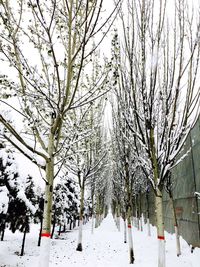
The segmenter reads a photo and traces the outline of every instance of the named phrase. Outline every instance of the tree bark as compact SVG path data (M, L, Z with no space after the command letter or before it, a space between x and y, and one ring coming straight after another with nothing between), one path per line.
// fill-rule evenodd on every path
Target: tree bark
M45 197L44 207L43 218L43 223L41 237L41 245L39 261L39 267L49 267L50 252L50 248L51 224L52 210L53 190L54 170L54 158L53 154L54 148L54 141L53 135L51 135L49 141L48 151L50 158L46 164L46 176Z
M38 241L38 246L42 245L41 244L41 238L42 228L43 222L43 218L42 216L40 223L40 229Z
M150 218L149 203L149 198L148 193L146 193L146 197L147 209L147 226L148 236L151 236L150 222Z
M140 227L140 231L143 231L143 226L142 217L142 213L141 200L141 192L139 195L139 213Z
M78 238L78 242L76 250L78 251L82 251L83 250L82 243L82 234L83 218L84 202L84 188L85 190L84 185L85 187L84 182L84 180L81 188L81 193L80 206L79 221L79 227Z
M131 209L129 206L128 211L127 221L128 223L128 234L129 246L129 250L130 264L133 264L135 259L134 258L133 244L132 233L131 216Z
M160 190L158 188L156 191L155 201L156 209L157 228L158 248L158 267L165 267L165 245L164 228L163 212L162 199L162 194Z
M70 219L69 230L72 230L72 225L73 223L72 219Z
M25 240L27 231L27 227L25 227L23 236L22 245L20 256L23 256L24 254Z
M127 227L126 223L126 219L124 217L124 243L127 243L127 228L125 227Z
M172 194L172 192L169 192L169 195L172 208L173 218L175 230L176 242L176 248L177 256L180 256L181 254L180 238L179 234L179 230L177 218L175 210L174 202Z
M62 226L60 222L58 234L60 237L61 233L61 230Z
M5 229L5 222L2 227L1 234L1 241L5 240L4 239Z
M53 237L55 229L56 222L55 218L54 218L52 230L51 235L51 239L53 239Z

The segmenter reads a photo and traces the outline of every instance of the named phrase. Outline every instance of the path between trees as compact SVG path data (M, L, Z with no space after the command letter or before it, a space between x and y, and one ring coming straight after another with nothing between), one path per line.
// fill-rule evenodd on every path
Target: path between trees
M62 237L67 239L58 245L58 241L53 241L51 257L51 262L50 267L60 266L61 267L113 267L128 267L132 266L137 267L157 267L157 247L156 230L152 226L152 236L148 238L146 226L142 232L133 227L133 236L135 259L135 265L129 265L128 244L124 244L123 234L124 232L122 220L120 232L118 230L111 214L109 214L103 221L99 228L95 229L93 236L91 233L91 221L83 227L83 252L78 252L75 250L77 242L77 231L70 232L62 235ZM166 248L167 258L167 267L199 267L200 250L196 250L194 254L191 254L188 245L182 240L183 251L184 255L178 258L176 257L175 242L174 238L171 234L166 234L166 238L167 244Z
M116 227L111 214L108 214L99 228L94 229L94 234L91 234L91 221L83 226L83 251L81 252L76 251L77 239L78 231L76 230L61 234L58 240L53 238L51 252L50 267L132 267L129 265L128 248L128 244L124 244L123 239L123 224L121 220L121 231L119 232ZM8 230L5 234L5 241L0 244L0 267L33 267L37 266L39 251L37 245L38 229L34 226L30 234L27 235L25 254L22 258L15 254L20 250L21 239L22 235L11 234ZM156 231L152 226L152 236L148 238L146 226L144 227L144 231L142 232L133 227L133 237L135 257L136 259L133 267L157 267L157 248ZM174 237L168 233L166 237L167 244L166 248L167 252L167 267L199 267L200 249L195 249L193 254L190 253L189 246L181 239L183 255L177 259L176 254Z

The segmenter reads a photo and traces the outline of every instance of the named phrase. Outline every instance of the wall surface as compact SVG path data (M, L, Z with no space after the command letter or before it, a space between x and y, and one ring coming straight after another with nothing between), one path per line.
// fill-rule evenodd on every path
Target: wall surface
M173 195L175 204L175 208L177 216L180 229L180 234L188 243L195 247L200 247L200 200L195 196L195 192L200 192L200 117L195 126L192 130L186 141L184 148L179 157L189 151L188 156L175 167L172 172L173 188ZM174 231L172 211L168 196L166 192L164 193L163 202L164 212L165 228L168 232L173 233ZM149 193L149 198L150 220L152 224L155 224L155 212L154 197L152 192ZM146 218L147 212L147 201L145 196L143 196L142 201L142 210Z

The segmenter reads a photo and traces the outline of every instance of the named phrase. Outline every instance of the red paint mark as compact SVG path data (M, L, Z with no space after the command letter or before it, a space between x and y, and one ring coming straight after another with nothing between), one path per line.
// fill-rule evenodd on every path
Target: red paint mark
M158 239L161 240L165 240L165 237L163 236L158 236Z
M131 225L129 223L128 228L131 228Z
M50 237L51 236L50 233L46 232L48 233L41 233L41 237Z

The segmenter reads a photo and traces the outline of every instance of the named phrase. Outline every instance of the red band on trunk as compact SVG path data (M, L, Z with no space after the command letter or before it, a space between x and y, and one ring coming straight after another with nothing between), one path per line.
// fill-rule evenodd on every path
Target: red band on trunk
M41 237L50 237L51 236L50 233L41 233Z
M158 239L161 240L165 240L165 237L163 236L158 236Z
M131 225L129 223L128 228L131 228Z

